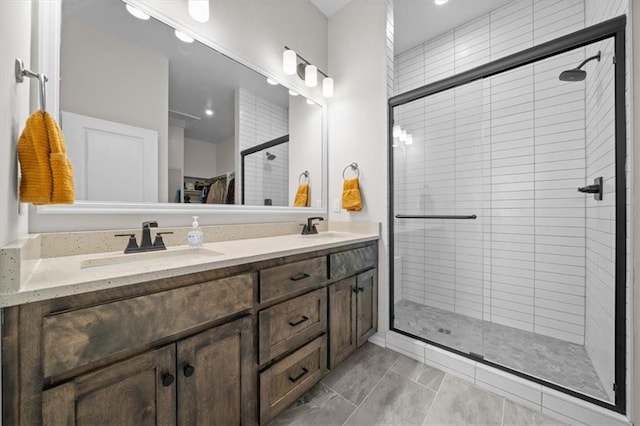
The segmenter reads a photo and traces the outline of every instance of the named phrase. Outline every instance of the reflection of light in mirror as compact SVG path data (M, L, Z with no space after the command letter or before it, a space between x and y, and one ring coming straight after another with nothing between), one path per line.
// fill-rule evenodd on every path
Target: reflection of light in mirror
M434 3L437 5L443 5L447 3L449 1L447 0L434 0Z
M175 36L180 40L186 43L192 43L194 40L195 39L191 37L176 29L175 32Z
M291 50L285 50L283 54L283 69L284 73L288 75L292 75L296 73L297 63L297 56L295 51Z
M334 94L334 82L332 78L328 77L327 77L323 79L322 90L323 96L328 98L333 96Z
M298 96L298 93L292 90L289 90L289 95L292 96Z
M408 134L406 130L402 130L399 136L399 140L402 141L406 141L407 137Z
M311 87L315 87L317 84L317 67L313 65L306 65L305 70L305 82L306 86Z
M395 125L393 128L393 137L397 138L400 137L401 133L402 130L400 125Z
M188 0L188 10L189 14L195 21L203 23L207 22L209 19L209 0Z
M128 4L126 4L126 10L133 16L137 18L142 20L146 20L150 19L150 15L147 14L139 10Z
M277 82L271 78L269 76L267 79L268 84L273 85L278 85L278 82Z
M317 104L313 101L309 99L306 99L306 103L310 105L315 105Z
M408 134L406 139L405 142L406 145L412 145L413 143L413 136L410 134Z
M214 111L211 109L207 109L206 108L205 113L208 116L212 116L214 115Z

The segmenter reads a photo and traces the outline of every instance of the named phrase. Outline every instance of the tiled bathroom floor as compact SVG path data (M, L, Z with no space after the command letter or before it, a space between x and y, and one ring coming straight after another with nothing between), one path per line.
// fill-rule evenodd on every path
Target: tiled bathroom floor
M272 421L271 425L429 425L473 424L492 425L558 425L562 423L491 393L436 369L389 350L367 343L279 416Z
M395 304L395 328L459 350L463 352L472 352L483 355L486 359L569 388L603 400L610 401L587 353L584 346L571 343L558 339L473 318L463 315L405 300ZM439 329L448 330L450 334L442 333Z

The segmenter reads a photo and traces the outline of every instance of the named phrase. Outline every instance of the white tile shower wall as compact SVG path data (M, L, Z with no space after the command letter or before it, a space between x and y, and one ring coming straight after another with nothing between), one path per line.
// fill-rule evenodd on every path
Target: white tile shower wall
M589 57L601 52L601 62L593 62L586 66L588 77L586 81L586 153L587 168L586 183L591 183L598 175L604 178L604 196L602 201L595 201L592 196L587 198L586 304L586 324L585 345L605 389L613 397L612 385L615 381L613 360L615 331L614 327L615 241L615 154L613 141L615 137L614 90L613 92L614 70L612 63L614 49L613 40L606 40L596 45L588 46L586 54ZM606 2L586 0L585 16L587 25L627 13L628 1L616 0Z
M273 205L288 206L288 152L288 144L282 144L261 152L247 156L245 160L245 203L249 205L264 205L264 199L271 199ZM265 99L245 89L239 88L239 147L241 151L288 134L288 110ZM276 155L274 160L267 160L266 151Z
M500 75L489 80L448 91L397 108L396 120L414 136L414 145L395 148L395 213L452 214L478 214L477 221L406 221L397 225L396 244L403 261L403 298L578 343L584 343L585 241L585 198L574 194L585 178L584 129L585 114L584 83L563 84L556 79L560 71L584 58L584 50L580 49L559 59L552 59ZM585 24L584 0L518 0L397 56L395 89L402 92L430 83L582 28Z

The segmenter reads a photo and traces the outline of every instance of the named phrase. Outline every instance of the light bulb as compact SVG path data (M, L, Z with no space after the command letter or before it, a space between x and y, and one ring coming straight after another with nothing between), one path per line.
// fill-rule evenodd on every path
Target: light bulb
M401 133L402 130L400 125L395 125L393 128L393 137L396 138L400 137Z
M290 89L289 91L289 95L292 96L298 96L298 93Z
M334 94L334 82L332 78L328 77L327 77L323 79L322 90L323 96L329 98L333 96Z
M188 10L189 14L195 21L203 23L207 22L209 19L209 0L188 0Z
M205 109L205 114L208 116L212 116L214 115L214 111L211 109Z
M443 5L449 1L447 0L434 0L434 3L437 5Z
M294 50L285 50L283 53L283 70L285 74L289 75L293 75L296 73L297 61L297 56Z
M317 67L313 65L306 65L305 70L305 82L306 86L311 87L315 87L317 84Z
M147 14L132 6L126 3L125 7L128 12L133 16L137 18L142 20L146 20L150 19L150 15Z
M406 130L402 130L399 136L399 140L402 141L406 141L407 137L408 134Z
M405 143L407 145L412 145L413 143L413 136L410 134L408 134L406 138Z
M269 77L267 79L268 84L273 85L278 85L278 82Z
M175 36L180 40L186 43L192 43L194 40L195 39L191 37L180 31L176 29L175 32Z

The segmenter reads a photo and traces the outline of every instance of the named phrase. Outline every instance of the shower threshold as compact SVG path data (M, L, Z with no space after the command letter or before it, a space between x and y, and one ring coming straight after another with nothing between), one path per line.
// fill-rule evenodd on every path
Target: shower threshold
M611 398L605 390L594 368L591 360L584 346L547 336L474 318L460 314L406 300L402 300L394 305L394 328L466 353L474 353L483 355L484 359L570 389L611 403ZM444 333L439 330L447 330L451 333Z

